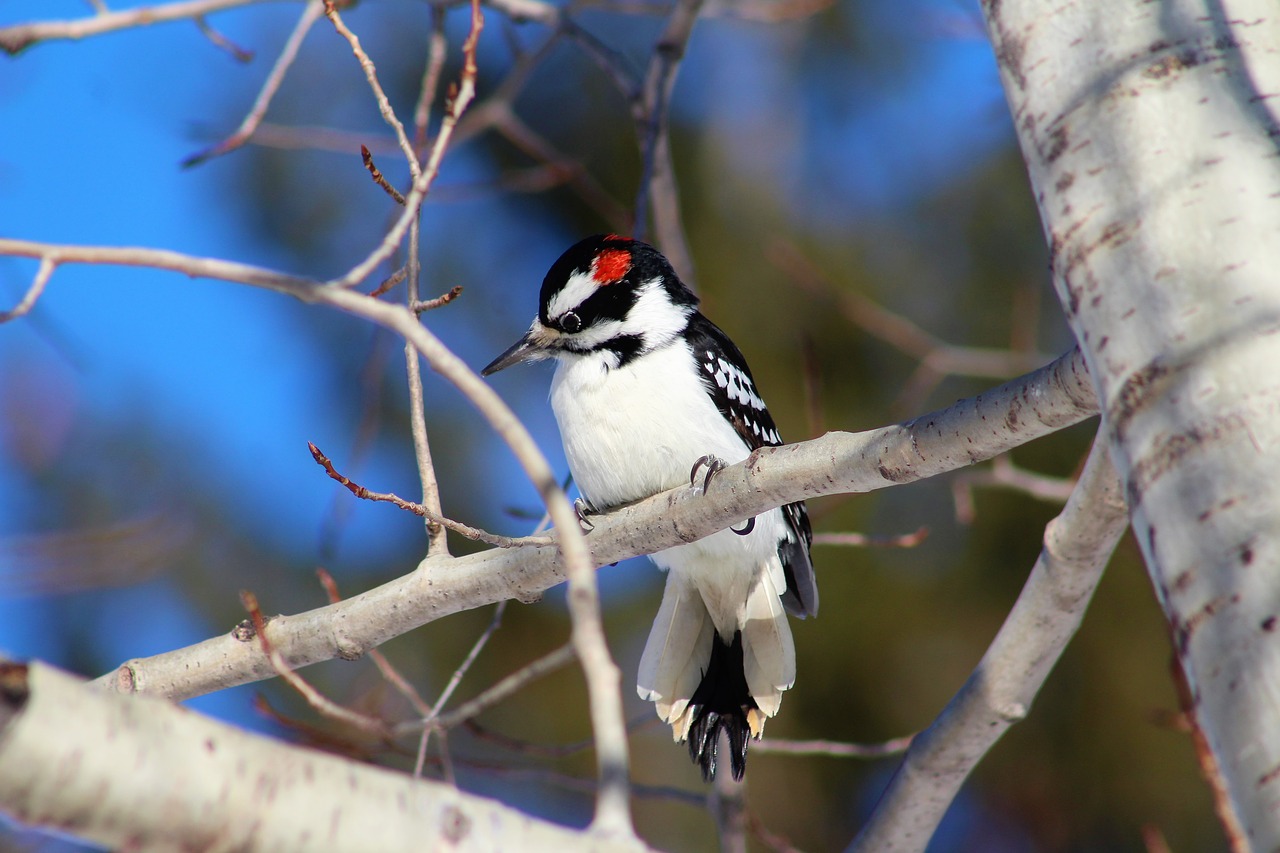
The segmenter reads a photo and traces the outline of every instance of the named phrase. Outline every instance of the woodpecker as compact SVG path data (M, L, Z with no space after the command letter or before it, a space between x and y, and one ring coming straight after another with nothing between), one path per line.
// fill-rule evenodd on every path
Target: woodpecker
M486 376L518 363L554 359L557 363L549 394L569 466L588 511L602 511L687 483L704 491L720 468L742 461L756 448L782 443L739 347L698 310L699 299L682 283L664 255L646 243L611 234L588 237L568 249L549 270L542 283L537 315L526 334L481 371ZM667 573L663 599L641 658L636 688L641 698L654 702L659 716L671 726L675 742L688 741L690 754L708 782L716 777L721 730L727 735L733 779L743 778L749 739L761 737L765 720L778 712L782 695L795 681L795 651L786 613L803 618L817 613L818 597L809 551L813 534L804 504L794 502L697 541L657 552L650 558Z

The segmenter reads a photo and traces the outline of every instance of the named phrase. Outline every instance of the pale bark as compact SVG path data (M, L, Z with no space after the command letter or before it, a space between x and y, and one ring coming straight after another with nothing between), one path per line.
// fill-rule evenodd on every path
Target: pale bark
M814 440L755 451L746 461L722 470L708 494L680 487L591 519L596 526L587 538L593 565L600 566L697 539L785 503L828 494L865 492L922 479L970 465L1087 418L1096 412L1092 388L1075 351L1043 368L976 397L902 424L861 433L833 432ZM353 659L397 635L444 616L507 599L534 600L545 590L565 580L563 561L556 544L487 551L461 557L430 557L415 571L374 589L318 610L271 620L267 628L271 643L292 668L336 658ZM243 632L233 632L181 649L125 663L95 683L109 689L183 699L276 675L258 642Z
M557 849L636 850L648 849L630 834L587 833L536 819L495 801L459 791L452 786L286 744L225 725L151 697L124 697L86 690L80 680L42 664L16 665L0 660L0 769L0 810L24 823L55 828L112 848L136 851L220 850L263 851L341 850L386 853L444 849L503 850Z
M1011 725L1026 717L1037 693L1078 628L1114 548L1128 525L1125 500L1103 436L1099 438L1064 511L1045 528L1043 549L1015 605L975 671L930 727L914 738L903 761L868 822L850 847L851 853L923 851L969 773Z
M1130 503L1133 527L1170 626L1176 652L1190 681L1195 719L1209 744L1243 832L1232 844L1263 850L1280 850L1280 419L1280 136L1280 10L1272 0L1150 2L989 0L984 10L1048 240L1058 293L1099 389L1106 430Z

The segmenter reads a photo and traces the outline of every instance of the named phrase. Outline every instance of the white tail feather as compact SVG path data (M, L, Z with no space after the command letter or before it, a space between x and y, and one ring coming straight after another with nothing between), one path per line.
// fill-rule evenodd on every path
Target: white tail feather
M640 661L636 690L641 698L654 701L659 715L663 720L675 724L683 714L700 681L711 654L714 631L709 615L697 590L686 585L678 573L672 572L668 574L661 605ZM687 720L684 725L675 727L678 738L687 727Z
M780 705L782 692L790 688L795 681L795 655L793 639L772 573L766 569L748 596L744 609L741 628L743 640L745 676L750 693L765 716L775 715Z

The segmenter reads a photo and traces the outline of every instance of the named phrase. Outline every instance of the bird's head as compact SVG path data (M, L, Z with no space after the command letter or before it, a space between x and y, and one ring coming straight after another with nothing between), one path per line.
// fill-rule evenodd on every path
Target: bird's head
M656 248L642 242L612 234L591 236L572 246L554 263L544 278L540 293L538 314L525 335L481 371L486 376L518 363L554 358L602 356L607 367L615 368L676 339L697 307L697 297L681 282L668 261Z

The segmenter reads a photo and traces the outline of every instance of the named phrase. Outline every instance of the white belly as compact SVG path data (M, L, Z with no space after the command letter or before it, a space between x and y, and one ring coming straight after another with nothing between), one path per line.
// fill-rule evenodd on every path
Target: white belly
M551 388L551 402L560 430L568 465L582 495L600 510L633 501L688 483L692 466L699 457L710 453L731 464L744 460L750 451L717 409L699 380L688 349L678 344L650 353L628 366L606 371L602 358L585 357L559 361ZM758 516L753 531L744 537L726 529L697 542L653 554L659 567L687 575L698 586L721 635L730 636L746 596L764 569L775 573L777 589L785 588L776 552L783 522L779 509Z
M678 344L650 353L628 366L606 371L601 358L580 358L559 362L551 387L551 404L557 420L570 469L583 496L601 509L642 498L688 481L692 464L702 455L713 454L732 464L745 459L749 450L717 410L698 379L687 348Z

